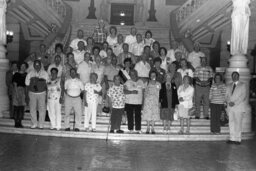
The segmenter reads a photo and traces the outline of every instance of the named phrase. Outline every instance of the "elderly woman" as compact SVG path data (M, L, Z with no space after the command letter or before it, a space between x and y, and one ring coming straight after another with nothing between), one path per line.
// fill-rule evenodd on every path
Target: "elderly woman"
M122 70L121 68L118 75L120 76L122 84L123 83L124 83L128 80L130 79L130 72L132 68L131 65L132 67L132 60L130 58L126 58L124 61L124 67Z
M88 37L86 41L87 41L86 52L89 52L91 55L93 53L94 41L95 40L91 37Z
M63 97L63 95L61 95L61 80L58 76L58 69L56 68L52 68L50 71L51 75L51 79L47 82L47 104L49 116L51 124L51 128L49 129L55 129L60 130L61 128L61 105Z
M160 48L160 43L157 41L156 40L153 44L151 54L152 57L155 58L160 56L159 52Z
M180 73L179 74L176 70L176 66L177 67L175 63L172 63L168 65L168 71L166 74L166 81L162 83L161 89L160 92L160 102L161 106L160 115L161 120L163 120L163 124L164 128L163 129L163 133L169 133L170 129L171 122L173 121L173 115L176 105L178 105L179 104L177 92L178 87L182 84L182 79Z
M64 54L63 45L60 43L59 43L55 45L55 54L53 54L51 59L51 63L54 63L55 57L56 55L57 57L57 55L61 57L61 65L64 66L66 62L66 55Z
M211 86L210 91L209 97L210 101L211 117L211 131L213 134L217 134L220 133L220 120L221 114L224 109L225 97L226 91L226 87L224 83L222 81L222 75L218 73L217 73L214 78L214 82L216 82Z
M193 70L189 68L188 67L188 63L186 59L181 59L180 63L181 67L182 68L180 68L176 71L179 72L181 75L183 79L185 77L183 76L188 76L192 78L193 78Z
M109 29L109 33L111 34L108 35L106 40L111 48L113 48L113 45L117 44L117 28L115 26L111 26Z
M150 70L155 72L157 73L156 80L161 83L165 82L165 76L166 72L165 70L161 68L161 65L162 61L160 57L156 57L158 58L154 58L154 67Z
M151 49L153 45L153 44L155 41L152 37L152 32L149 30L148 29L145 33L144 43L145 45L150 47Z
M167 71L167 67L168 65L171 61L170 62L170 57L165 56L167 55L167 49L164 47L160 47L159 52L161 60L162 60L161 67L162 68L166 71Z
M25 107L28 102L27 89L25 84L26 74L27 76L26 70L28 66L28 64L26 63L22 63L19 67L19 72L16 72L13 77L12 81L13 85L12 101L14 108L13 114L14 112L15 127L19 128L23 128L22 123L21 124L24 115L24 111Z

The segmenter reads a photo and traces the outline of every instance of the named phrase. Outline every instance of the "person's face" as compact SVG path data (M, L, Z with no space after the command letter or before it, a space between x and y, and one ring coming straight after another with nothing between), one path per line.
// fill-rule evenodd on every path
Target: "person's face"
M132 80L136 80L137 79L137 75L133 70L131 73L130 71L130 76Z
M156 68L160 68L161 64L161 63L157 61L158 62L154 62L156 63L154 64Z
M75 70L73 68L70 72L71 79L72 78L76 78L76 74L77 75Z
M146 39L150 39L151 38L151 34L149 33L146 34Z
M18 69L17 64L12 64L11 69L13 71L17 71Z
M90 58L90 54L88 53L87 52L84 56L84 61L89 62Z
M183 80L183 84L185 85L189 85L189 77L184 77Z
M111 61L113 66L114 64L114 67L117 63L117 58L115 56L111 58L113 59Z
M156 80L156 72L155 74L154 72L150 74L150 79L152 80Z
M153 49L157 51L158 51L159 47L157 43L153 43Z
M105 26L104 22L102 21L101 21L98 23L100 28L104 28Z
M23 72L27 71L26 70L26 66L27 65L23 64L20 66L20 70Z
M235 82L239 81L239 74L235 73L234 74L233 72L232 77L233 82Z
M94 74L93 73L90 77L90 82L95 84L97 80L97 76Z
M84 42L80 41L79 43L78 41L78 48L79 50L83 50L84 48Z
M56 48L56 53L61 53L62 51L63 50L59 47Z
M150 54L150 47L145 47L144 51L146 54Z
M88 45L93 45L93 40L92 39L88 39L87 42Z
M147 59L147 55L143 53L141 56L141 59L144 61L148 60Z
M107 56L112 56L113 53L112 50L108 49L106 53L107 53Z
M67 59L68 59L69 64L70 63L74 61L74 56L70 54Z
M118 37L118 42L119 44L123 43L123 37L124 36L120 35Z
M136 28L132 28L131 31L131 35L134 35L132 36L136 35L137 31L137 29Z
M103 49L107 49L108 48L108 44L107 43L103 43Z
M40 46L40 51L42 52L46 52L46 47L43 45Z
M200 50L200 47L197 45L194 46L194 51L197 52L201 51Z
M112 35L116 35L116 32L114 28L113 28L111 29L110 30L110 34Z
M128 52L129 48L128 45L125 44L123 47L123 51L126 52Z
M187 66L187 62L184 60L181 61L181 66L182 68L186 68Z
M93 53L95 57L96 56L99 55L99 49L94 49Z
M182 54L180 52L176 52L178 53L175 53L175 57L176 61L180 62L179 61L181 60L182 56Z
M118 76L116 76L114 82L115 85L118 86L120 85L120 77Z
M142 41L142 37L139 33L136 37L137 42L140 43Z
M107 61L106 61L109 66L112 62L112 58L113 57L109 56L107 57Z
M170 64L168 68L168 71L172 73L174 73L176 70L176 65L174 64Z
M125 68L130 68L131 67L131 63L129 62L125 62L124 64Z
M81 39L84 37L84 34L82 30L78 30L77 35L78 38Z
M36 59L36 54L34 53L33 52L30 56L30 60L33 61Z
M101 57L100 56L96 56L95 58L95 62L98 64L102 63L101 62Z
M54 70L51 71L51 76L53 80L57 78L57 72Z
M201 66L206 66L207 62L206 64L206 58L201 58Z
M38 73L40 71L41 67L41 63L37 62L35 63L34 64L34 68Z
M58 56L56 56L55 58L55 62L58 66L60 64L61 60L62 59Z
M163 49L160 50L160 55L162 56L166 56L165 50Z
M221 81L221 77L220 76L216 76L215 78L215 82L218 83L222 82Z

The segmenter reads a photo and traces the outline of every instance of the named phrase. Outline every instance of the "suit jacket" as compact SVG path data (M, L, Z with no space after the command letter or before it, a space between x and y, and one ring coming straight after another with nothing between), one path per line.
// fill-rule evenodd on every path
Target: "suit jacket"
M228 111L233 110L239 112L244 112L246 107L247 90L246 85L242 82L239 81L236 86L235 90L234 91L232 95L233 85L234 84L233 82L227 85L226 98L227 105L230 102L234 102L235 105L231 107L228 105L227 109Z

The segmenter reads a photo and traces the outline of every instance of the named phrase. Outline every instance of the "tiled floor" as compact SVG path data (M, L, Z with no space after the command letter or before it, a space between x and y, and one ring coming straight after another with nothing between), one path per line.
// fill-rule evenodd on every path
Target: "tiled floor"
M115 141L95 140L49 137L33 136L0 134L0 171L81 171L137 171L187 171L238 171L242 170L247 171L252 171L256 170L256 139L248 141L244 141L241 146L233 145L228 145L224 142L153 142L131 141Z

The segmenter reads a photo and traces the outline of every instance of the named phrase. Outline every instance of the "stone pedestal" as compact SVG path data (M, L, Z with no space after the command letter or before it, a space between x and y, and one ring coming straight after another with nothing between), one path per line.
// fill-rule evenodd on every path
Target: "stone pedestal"
M5 59L6 54L5 56L6 51L5 47L2 45L0 45L0 78L1 82L0 91L0 117L4 116L3 115L3 112L9 109L9 101L7 93L7 88L5 82L6 71L9 69L9 60Z
M243 121L243 132L250 132L252 131L251 124L252 121L251 108L249 104L249 84L251 77L250 70L247 63L248 61L247 57L243 55L234 55L230 58L229 63L230 61L229 68L226 69L226 73L225 78L227 84L232 82L232 80L231 76L234 71L237 71L240 75L240 81L244 82L246 85L248 91L247 92L247 106L249 106L245 109L246 113L244 116Z

